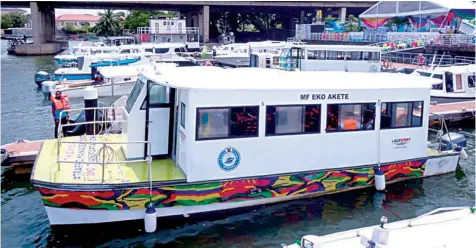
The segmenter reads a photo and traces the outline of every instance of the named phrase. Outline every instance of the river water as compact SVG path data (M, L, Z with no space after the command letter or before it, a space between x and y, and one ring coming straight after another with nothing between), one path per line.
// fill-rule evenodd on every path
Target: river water
M50 227L40 196L30 183L28 177L11 177L7 170L2 167L1 196L1 243L2 247L89 247L93 246L108 247L279 247L283 243L289 244L307 234L323 235L344 230L377 224L383 214L393 221L414 217L439 207L475 205L475 146L473 138L469 138L468 151L469 159L461 163L456 173L404 182L389 186L385 194L370 189L263 207L255 210L192 220L162 223L159 218L159 230L152 234L144 234L141 221L112 224L71 227ZM20 139L36 140L52 138L54 126L50 104L43 96L34 83L34 74L40 70L51 72L55 71L55 64L52 56L30 57L16 57L5 54L6 43L2 41L1 54L1 145ZM71 102L74 108L83 105L80 100ZM474 127L463 127L463 130L474 134ZM114 98L100 99L106 104L112 103Z

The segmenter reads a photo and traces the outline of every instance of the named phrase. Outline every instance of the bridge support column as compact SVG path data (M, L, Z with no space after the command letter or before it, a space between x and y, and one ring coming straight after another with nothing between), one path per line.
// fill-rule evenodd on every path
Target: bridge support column
M24 44L16 46L16 54L21 55L34 55L53 54L58 53L61 49L61 43L55 43L55 13L53 8L44 4L40 2L30 2L31 17L32 27L33 44Z
M200 35L202 38L203 42L209 42L209 36L210 16L210 10L209 6L203 6L203 8L201 12L200 11L199 22Z
M341 22L345 22L346 16L346 7L342 7L339 11L339 21Z
M304 23L304 19L305 13L302 9L300 12L300 24L303 24Z

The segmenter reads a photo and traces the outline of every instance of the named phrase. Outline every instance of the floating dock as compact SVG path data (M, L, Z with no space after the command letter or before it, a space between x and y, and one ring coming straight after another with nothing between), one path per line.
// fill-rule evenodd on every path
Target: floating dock
M15 174L27 174L31 173L32 166L34 163L44 141L43 140L35 141L22 140L18 140L18 141L8 144L1 146L1 166L12 166Z
M430 127L435 126L440 124L442 117L449 124L462 121L469 120L475 120L475 107L476 101L466 101L464 102L445 103L430 105L430 109L429 122Z

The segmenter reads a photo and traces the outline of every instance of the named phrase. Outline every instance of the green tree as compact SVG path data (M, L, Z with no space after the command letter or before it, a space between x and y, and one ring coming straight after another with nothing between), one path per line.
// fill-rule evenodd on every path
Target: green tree
M2 15L1 18L1 27L2 29L13 28L20 28L25 27L28 21L28 16L23 14L17 13L7 13L9 14Z
M94 30L97 35L106 36L112 36L117 34L121 32L120 27L121 29L121 22L119 16L113 13L113 11L109 9L102 13L98 13L100 17L100 18L99 22L95 26Z

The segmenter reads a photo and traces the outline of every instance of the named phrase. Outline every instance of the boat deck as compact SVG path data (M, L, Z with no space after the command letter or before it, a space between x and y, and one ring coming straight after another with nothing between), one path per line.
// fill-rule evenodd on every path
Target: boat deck
M140 162L112 163L116 161L120 162L125 160L123 149L121 144L108 144L111 149L107 149L104 155L101 149L103 144L92 144L87 142L123 142L123 136L118 134L103 136L80 136L64 138L60 141L77 142L79 143L62 143L60 149L59 164L57 159L58 143L56 139L48 140L44 141L33 171L32 180L51 183L84 184L117 184L149 182L148 178L149 170L148 164L144 161ZM152 162L152 180L156 182L179 181L185 180L185 175L172 159L154 159ZM105 161L111 163L102 167L103 157Z

